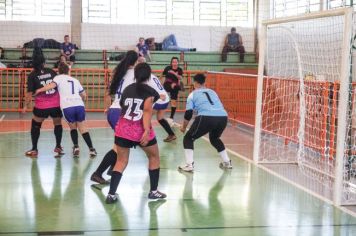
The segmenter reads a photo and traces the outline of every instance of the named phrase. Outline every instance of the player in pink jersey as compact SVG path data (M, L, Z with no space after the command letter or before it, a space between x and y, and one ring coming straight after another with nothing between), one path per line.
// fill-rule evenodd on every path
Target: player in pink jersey
M53 80L53 82L37 90L36 89L36 94L51 90L52 89L57 88L60 95L60 104L65 120L67 121L70 128L70 133L73 144L73 156L78 157L80 151L78 141L78 129L81 134L89 149L89 153L90 157L94 157L98 154L93 146L91 138L86 124L85 117L85 111L84 100L86 99L86 95L85 91L79 81L73 77L69 76L69 67L67 63L61 62L58 68L59 75L56 76Z
M54 132L56 139L56 146L54 150L57 154L57 157L63 154L63 149L61 145L61 142L63 130L61 121L62 115L60 107L60 103L59 94L55 88L50 90L39 94L35 96L35 104L33 110L33 116L31 124L31 133L32 149L26 152L25 155L31 157L38 157L38 151L37 146L40 135L40 131L41 127L43 121L50 116L53 120L54 128ZM32 95L34 94L36 90L46 85L51 83L56 75L56 73L52 70L44 67L45 61L43 55L39 55L35 54L33 57L33 71L28 75L27 84L27 92L25 98L25 104L23 110L25 112L32 99Z
M149 199L156 200L166 198L167 195L157 190L159 180L160 164L159 152L156 137L151 125L151 121L153 109L153 105L160 97L158 93L152 88L145 83L150 79L151 73L151 69L149 65L145 63L136 65L134 73L136 82L128 86L123 92L120 100L120 104L122 109L121 115L118 123L115 128L115 142L117 149L117 160L112 175L109 193L106 199L106 203L110 204L116 202L118 197L116 192L123 173L128 163L130 148L140 146L147 155L149 162L149 169L150 183L151 187L148 196Z
M121 113L120 99L123 91L127 86L135 82L134 79L134 67L138 59L138 53L132 50L130 50L116 67L113 72L112 80L107 92L108 99L106 100L111 102L111 95L115 95L112 104L106 104L110 108L106 109L107 117L108 122L114 131L118 121ZM115 144L114 147L109 151L105 155L98 167L95 171L91 176L91 180L100 184L108 184L109 182L104 179L102 175L106 169L110 167L111 171L115 164L117 155L116 148Z

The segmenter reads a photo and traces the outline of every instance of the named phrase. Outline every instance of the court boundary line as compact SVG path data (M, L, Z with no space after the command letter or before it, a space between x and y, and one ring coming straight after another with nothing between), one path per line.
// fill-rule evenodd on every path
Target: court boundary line
M218 227L220 226L212 227L185 227L159 228L155 227L145 228L136 228L131 229L127 228L105 229L91 230L64 231L45 231L19 232L21 231L13 232L0 232L0 235L15 234L27 234L48 235L84 235L85 233L106 232L119 232L142 231L148 231L171 230L178 230L182 232L187 232L187 230L204 230L211 229L209 230L239 229L259 229L272 228L281 229L304 228L313 228L336 227L355 227L356 224L330 224L326 225L322 224L312 224L310 225L287 225L283 226L275 225L262 225L232 226L224 226Z
M274 176L288 183L313 196L317 198L346 213L356 218L356 212L354 212L350 210L343 206L337 206L333 204L333 201L314 192L313 191L306 188L299 184L292 181L285 177L262 165L254 163L251 159L228 148L226 148L226 150L235 156L247 162L252 164L256 167L261 169ZM209 143L209 139L203 135L203 139Z
M0 119L0 123L1 122L4 120L5 116L5 114L3 114Z
M4 132L0 131L0 135L2 134L6 134L21 133L29 133L29 130L25 131L26 130L23 130L19 131L6 131ZM111 127L90 127L90 130L97 129L106 129ZM44 132L53 131L53 128L45 129L41 128L41 132ZM63 130L67 131L70 129L64 128L63 129Z

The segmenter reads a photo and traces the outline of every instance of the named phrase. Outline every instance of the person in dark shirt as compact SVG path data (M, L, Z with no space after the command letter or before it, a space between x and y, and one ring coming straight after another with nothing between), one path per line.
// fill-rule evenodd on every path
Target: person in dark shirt
M178 92L184 88L183 82L182 84L183 75L183 71L179 66L179 61L177 57L173 57L172 56L170 65L165 68L162 74L165 78L163 85L165 90L170 94L171 102L171 108L170 121L168 118L167 121L172 124L173 122L177 104ZM176 135L170 135L163 141L168 142L169 142L176 139Z
M75 51L75 45L70 42L70 38L69 35L65 35L64 37L64 41L61 45L61 55L65 56L67 61L69 62L70 66L72 66L74 64L75 60L75 55L74 57Z
M134 73L136 82L128 86L123 92L120 100L120 104L122 108L122 112L118 123L115 128L115 143L117 147L117 160L112 173L112 177L110 183L110 189L106 199L106 203L109 204L116 202L118 197L116 191L120 182L123 173L128 163L130 148L140 146L146 154L148 158L148 165L150 180L150 191L148 195L148 199L155 200L167 198L165 194L157 190L159 180L160 164L159 152L157 142L154 131L151 125L151 121L153 109L153 105L160 97L158 93L145 83L151 78L151 69L149 65L145 63L140 63L135 68Z
M61 124L62 112L60 108L60 99L59 94L57 89L52 89L45 92L37 94L35 97L33 112L33 116L31 124L31 131L32 149L26 152L25 155L31 157L38 157L38 151L37 146L40 135L40 129L43 121L50 116L53 120L54 128L54 132L56 139L56 146L54 150L58 155L56 156L63 155L63 149L61 146L61 142L63 129ZM28 75L27 84L27 92L25 98L25 104L23 109L23 113L25 113L32 100L32 95L35 94L36 90L41 88L48 84L52 83L53 79L57 74L51 69L44 67L45 61L43 55L33 55L33 71Z
M221 58L222 62L226 62L227 58L227 53L230 52L239 52L240 56L240 62L243 63L244 61L244 59L245 49L243 45L242 38L237 32L236 34L236 28L234 27L231 28L231 33L226 36L225 43L222 51L222 55Z

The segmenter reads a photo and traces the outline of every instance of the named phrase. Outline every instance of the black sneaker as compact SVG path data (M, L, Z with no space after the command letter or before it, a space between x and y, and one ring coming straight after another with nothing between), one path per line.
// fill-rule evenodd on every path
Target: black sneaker
M148 198L152 200L156 200L163 199L167 197L167 195L157 190L155 191L150 191L148 195Z
M118 195L116 192L115 195L108 194L105 201L107 205L108 204L112 204L118 201Z
M91 178L90 179L95 182L101 184L109 184L110 182L106 180L100 175L95 172L91 175Z

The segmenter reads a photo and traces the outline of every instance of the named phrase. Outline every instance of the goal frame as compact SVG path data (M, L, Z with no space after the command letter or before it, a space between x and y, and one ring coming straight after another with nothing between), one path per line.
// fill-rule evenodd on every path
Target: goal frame
M259 47L260 45L259 56L258 73L255 121L254 140L253 160L255 164L259 164L259 156L261 140L262 124L262 104L265 58L266 54L267 32L267 27L271 25L292 22L335 16L344 16L344 35L342 43L342 53L340 71L340 94L347 94L350 81L351 51L353 15L353 9L350 7L346 8L341 8L332 10L282 18L263 21L260 28L259 39ZM347 112L348 96L340 96L339 100L338 111L336 154L336 163L334 176L335 180L333 188L333 201L334 205L338 206L342 205L343 174L345 143L347 121ZM303 93L304 82L301 76L300 79L300 93ZM302 94L301 98L300 106L303 106L304 95ZM301 116L301 119L304 124L304 116Z

